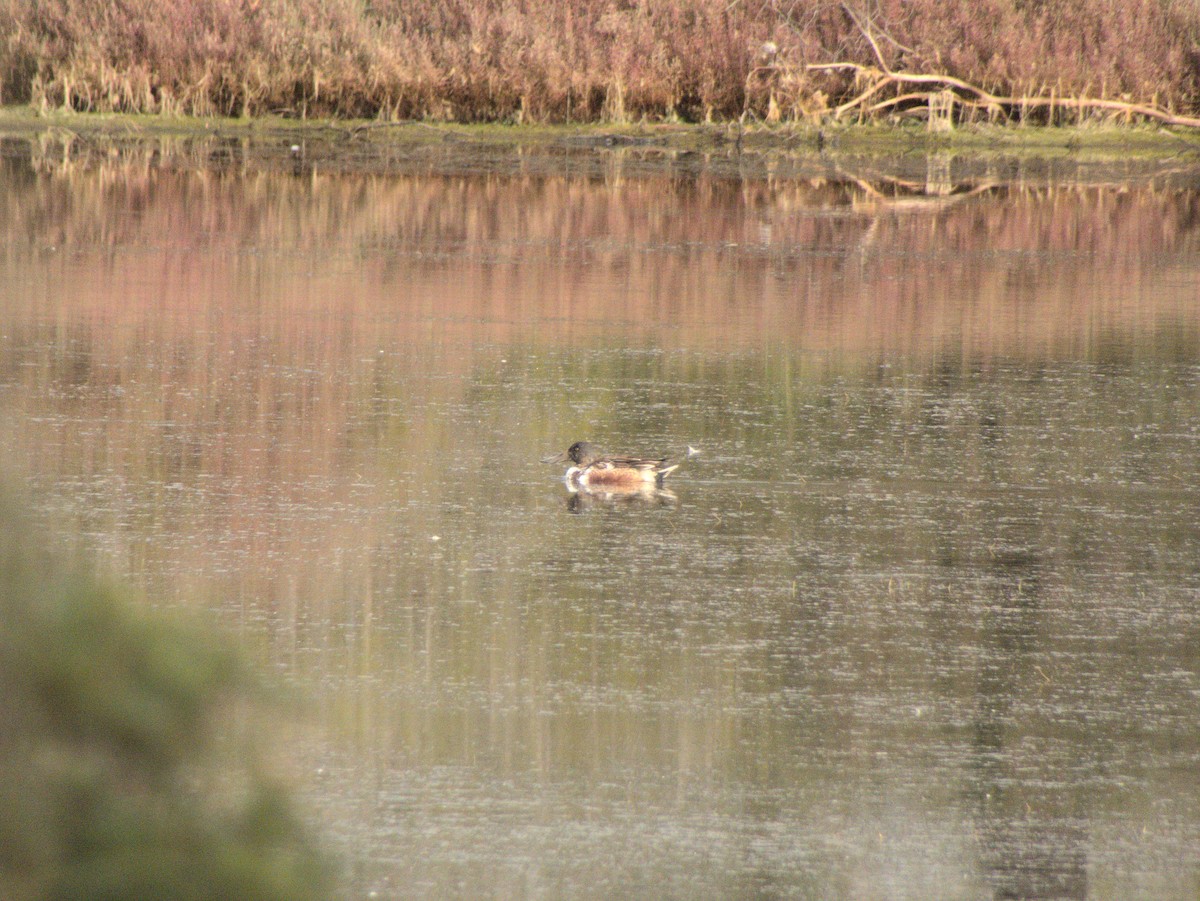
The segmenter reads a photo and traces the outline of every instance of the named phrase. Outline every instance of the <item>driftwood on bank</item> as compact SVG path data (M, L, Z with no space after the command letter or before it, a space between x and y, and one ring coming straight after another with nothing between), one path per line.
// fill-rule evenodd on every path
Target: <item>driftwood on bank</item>
M962 79L945 74L928 74L895 70L888 65L877 36L905 54L916 54L915 50L897 41L865 11L847 2L841 2L840 8L868 44L877 65L872 66L846 61L815 63L802 66L804 73L852 72L856 86L864 86L858 94L834 107L812 110L817 116L838 118L856 109L861 116L870 116L888 110L928 113L931 128L951 129L955 116L955 107L984 111L990 116L1023 117L1033 110L1045 110L1048 121L1053 121L1056 111L1070 109L1079 114L1089 111L1104 112L1130 120L1137 118L1157 121L1164 125L1200 128L1200 118L1176 114L1157 105L1113 99L1082 96L1042 95L1007 96L994 94ZM802 68L778 63L773 59L777 49L773 43L764 46L769 62L751 71L747 81L755 77L796 76ZM785 22L794 30L799 30L788 15ZM879 100L890 89L896 92Z
M1076 96L1006 96L994 94L956 77L940 74L925 74L882 69L849 62L812 63L804 67L807 72L834 71L853 72L857 83L867 85L860 93L830 110L835 119L853 110L869 115L900 107L929 106L940 97L952 105L998 113L1008 117L1019 111L1023 114L1036 109L1045 109L1052 113L1055 109L1106 112L1131 118L1151 119L1166 125L1200 128L1200 118L1178 115L1154 105L1119 100ZM874 98L891 88L902 90L909 87L919 87L872 103Z

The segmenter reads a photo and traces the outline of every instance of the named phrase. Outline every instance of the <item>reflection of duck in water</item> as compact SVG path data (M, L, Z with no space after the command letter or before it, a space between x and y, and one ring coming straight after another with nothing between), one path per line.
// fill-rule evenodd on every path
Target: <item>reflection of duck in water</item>
M613 491L598 489L582 489L571 487L567 496L566 505L568 512L577 514L585 512L594 507L605 508L638 508L643 509L675 506L678 501L677 496L669 490L655 487L650 483L645 487L637 490Z
M586 491L593 494L630 494L652 492L662 489L664 479L679 466L681 462L670 456L655 459L604 456L589 442L581 441L573 444L565 452L542 459L547 463L571 463L565 474L565 481L572 491Z

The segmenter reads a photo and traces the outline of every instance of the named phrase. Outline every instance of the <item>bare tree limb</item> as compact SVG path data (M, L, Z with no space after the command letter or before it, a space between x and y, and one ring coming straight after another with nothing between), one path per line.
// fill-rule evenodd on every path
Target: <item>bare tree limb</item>
M889 83L886 79L881 79L876 80L871 87L854 98L836 107L834 111L834 117L837 118L849 110L861 104L875 94L887 87Z
M956 91L954 102L962 106L973 108L997 108L1011 111L1016 108L1065 108L1079 110L1105 110L1158 121L1166 125L1200 128L1200 117L1183 116L1172 113L1155 105L1085 97L1064 98L1060 96L1045 97L996 95L966 81L949 75L880 70L858 64L845 62L808 64L805 71L853 71L859 79L871 79L871 86L832 111L835 118L865 103L887 87L929 85L931 90L906 93L877 102L865 108L865 112L872 113L910 102L927 102L931 94L950 88Z
M841 2L841 8L867 40L881 69L885 72L890 73L890 69L883 57L878 45L871 33L869 26L871 21L868 19L865 25L847 3Z

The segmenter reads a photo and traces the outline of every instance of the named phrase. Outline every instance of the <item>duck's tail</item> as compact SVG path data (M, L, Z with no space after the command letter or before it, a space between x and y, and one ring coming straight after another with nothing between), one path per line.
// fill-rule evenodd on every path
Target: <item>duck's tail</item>
M658 487L662 487L664 479L681 466L686 461L700 453L698 449L688 445L685 451L668 455L660 460L656 470L656 480Z
M668 457L663 459L655 469L655 474L657 487L662 487L666 477L676 470L680 466L682 461L678 462L672 462L673 457Z

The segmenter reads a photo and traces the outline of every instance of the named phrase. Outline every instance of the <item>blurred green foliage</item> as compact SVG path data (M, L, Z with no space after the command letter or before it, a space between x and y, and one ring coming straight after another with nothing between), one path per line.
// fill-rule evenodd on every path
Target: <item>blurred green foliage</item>
M260 683L234 652L206 628L132 606L115 591L40 549L38 539L8 498L0 498L0 898L15 901L26 899L314 899L328 896L330 869L297 816L282 785L265 771L262 754L255 744L255 726L272 713Z

